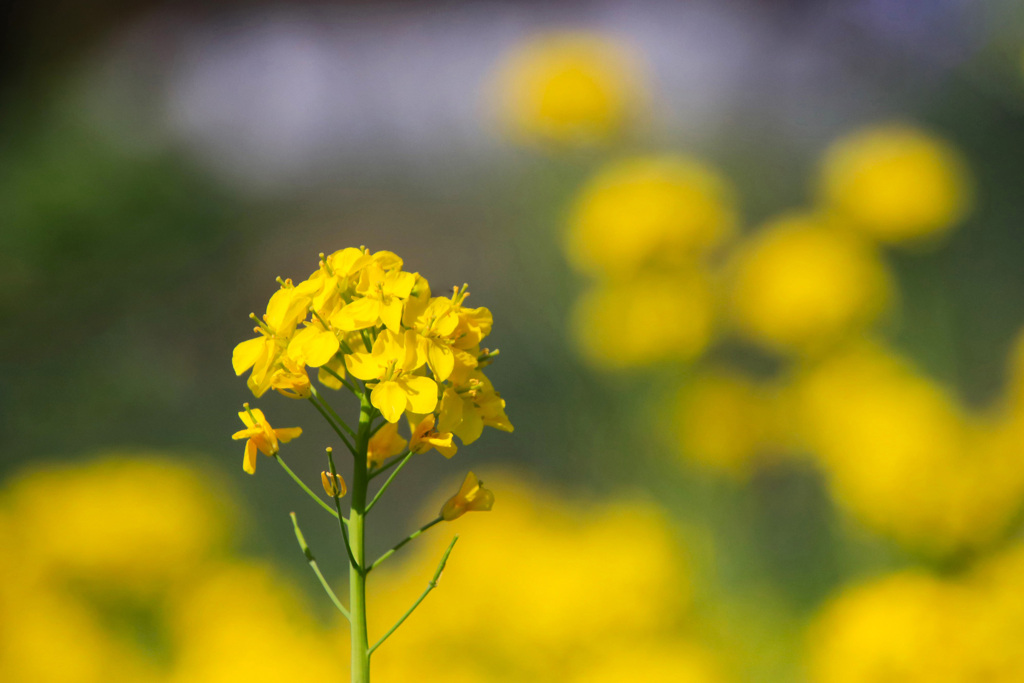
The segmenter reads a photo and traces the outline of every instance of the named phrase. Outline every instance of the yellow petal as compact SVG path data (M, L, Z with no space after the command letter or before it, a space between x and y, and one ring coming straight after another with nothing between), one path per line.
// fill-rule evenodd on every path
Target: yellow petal
M306 365L313 367L319 367L330 361L337 352L340 347L339 341L333 332L329 331L321 331L307 342L304 348Z
M441 401L441 405L438 423L438 431L445 432L452 432L457 425L462 421L463 409L463 402L456 392L448 388L443 395Z
M400 332L403 306L401 300L393 299L387 304L381 305L379 309L379 315L380 319L388 329L396 333Z
M385 291L391 295L403 299L407 298L411 293L416 281L415 276L411 273L400 271L391 271L385 278Z
M375 326L380 316L380 300L364 297L351 302L335 314L330 321L333 326L344 331L352 331Z
M355 353L345 355L345 363L349 373L361 380L373 380L381 378L385 369L372 353Z
M302 430L299 426L294 428L285 428L275 429L274 433L278 440L286 443L301 435Z
M232 365L236 375L240 375L255 364L266 347L266 342L264 337L259 337L242 342L234 347L232 355Z
M460 439L464 445L470 444L479 438L482 433L484 424L482 419L478 412L474 409L463 409L463 420L452 430Z
M405 410L408 402L406 392L396 381L384 381L376 385L371 392L371 402L382 414L388 422L396 423Z
M255 472L257 457L257 447L254 440L250 439L245 446L243 464L244 471L250 474L254 474Z
M432 413L437 404L437 397L438 389L437 384L433 379L422 376L407 376L402 377L398 382L402 387L407 395L412 412L423 414Z
M445 344L441 342L435 341L429 345L428 352L428 358L431 370L434 374L437 381L442 382L446 380L451 374L454 368L455 362L455 356L451 349Z
M481 486L473 497L466 505L467 511L489 511L493 508L494 498L493 492Z

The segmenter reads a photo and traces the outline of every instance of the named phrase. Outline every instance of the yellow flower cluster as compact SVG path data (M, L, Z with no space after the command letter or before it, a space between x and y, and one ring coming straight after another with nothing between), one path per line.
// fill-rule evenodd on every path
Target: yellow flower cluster
M510 136L527 143L566 146L585 146L609 141L621 135L643 112L647 92L642 83L642 70L629 49L600 34L577 31L548 33L535 36L510 51L496 69L490 95L495 115Z
M461 524L458 562L449 563L439 583L447 599L426 601L389 641L389 649L375 660L374 680L397 683L414 680L424 682L494 683L520 681L587 683L618 680L654 680L716 683L726 680L712 655L688 636L690 583L669 523L656 508L635 501L601 505L568 498L504 473L496 478L502 480L501 503L483 520L467 518ZM406 564L382 568L377 578L383 588L369 615L372 623L388 623L403 612L409 599L422 591L423 576L434 566L447 540L437 536L406 556Z
M43 467L15 477L0 493L0 568L0 680L12 683L232 683L241 679L256 683L270 683L293 678L297 660L306 676L326 681L340 668L332 654L333 642L308 616L308 607L285 578L263 564L231 554L229 541L236 512L220 487L211 486L209 473L181 465L181 458L128 453L108 456L85 465Z
M808 642L808 666L811 683L863 683L869 681L899 681L907 683L960 683L970 681L1005 683L1024 680L1024 648L1019 647L1024 620L1024 547L1017 546L991 559L960 579L943 579L920 571L907 571L848 589L828 605L813 625Z
M564 243L569 263L597 282L579 298L571 324L583 356L599 368L626 370L674 360L698 360L715 340L750 345L778 359L781 370L767 380L725 365L697 367L681 390L670 419L686 460L741 480L765 457L809 452L822 469L837 504L872 529L926 554L943 555L990 544L1003 534L1024 500L1024 441L1018 419L1024 399L1009 397L987 411L971 413L944 388L926 378L877 339L879 326L899 296L883 255L882 246L949 232L970 208L970 189L964 164L948 144L910 126L885 124L857 131L839 140L823 155L818 206L776 217L743 239L734 239L737 221L731 191L723 179L696 162L676 157L649 157L612 162L582 188L570 211Z
M318 380L326 387L340 389L348 374L372 386L371 402L391 424L406 414L415 427L427 419L435 420L439 433L454 433L466 444L478 439L485 425L512 432L503 401L482 371L498 352L481 348L481 341L490 333L493 321L489 309L466 307L467 287L456 288L449 297L432 296L428 280L417 273L404 272L402 259L390 251L371 252L364 248L347 248L321 258L318 269L302 282L280 281L280 289L271 297L264 317L255 319L257 337L241 343L233 349L232 364L237 375L250 371L247 384L257 398L271 388L288 397L305 398L312 393L307 368L318 368ZM242 417L251 430L251 418Z

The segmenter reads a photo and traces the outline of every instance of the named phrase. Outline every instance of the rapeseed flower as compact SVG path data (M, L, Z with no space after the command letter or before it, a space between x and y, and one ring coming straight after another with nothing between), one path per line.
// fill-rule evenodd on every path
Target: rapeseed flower
M625 159L611 163L597 173L581 190L572 208L565 237L565 250L571 264L580 270L595 275L622 277L632 275L644 266L657 265L675 267L688 265L722 243L735 232L736 218L732 189L716 172L696 160L678 156L650 156Z
M643 110L646 94L636 57L623 46L608 37L596 33L565 32L538 35L513 49L497 68L492 90L500 121L511 135L526 142L574 146L607 142L621 135Z
M919 239L947 232L965 216L971 205L971 191L966 165L957 152L946 142L926 132L905 124L887 124L858 130L834 143L824 157L820 183L823 204L839 213L867 235L884 242L895 243Z
M319 268L300 283L279 279L280 284L256 330L260 336L237 345L232 362L237 374L252 369L247 384L257 397L270 388L292 398L312 398L314 391L306 368L318 368L317 379L324 387L340 391L350 379L364 381L371 390L371 403L394 425L406 411L420 419L441 409L441 395L459 396L459 405L449 399L440 433L454 432L466 443L476 439L485 424L511 432L511 425L504 413L504 403L480 369L499 353L479 346L493 328L493 316L486 307L467 308L468 286L456 287L450 297L433 297L426 277L403 271L404 260L389 251L372 252L362 247L341 249L329 255L320 254Z
M470 471L466 476L458 492L443 504L440 515L446 521L452 521L471 511L490 511L494 503L494 495L490 490L483 488L483 483Z
M409 442L398 434L398 423L388 423L382 425L370 439L368 443L368 450L367 454L368 464L371 468L379 467L389 458L404 452Z
M424 417L419 422L412 426L412 431L409 441L409 449L415 453L422 453L434 448L447 458L454 457L458 447L453 443L453 434L449 432L440 432L435 429L436 417L432 414Z
M410 329L401 335L386 329L378 336L370 353L359 352L347 355L346 361L349 372L356 378L374 383L371 395L371 402L389 422L397 422L407 408L416 413L424 414L432 412L437 405L438 395L438 385L434 379L416 373L426 362L426 356L415 332Z
M767 347L788 352L802 352L816 350L870 324L884 311L893 296L891 280L885 265L873 246L841 226L810 214L795 214L772 221L738 252L733 265L730 307L737 330L744 336Z
M714 298L710 278L700 271L686 270L673 273L654 273L642 275L632 280L611 282L596 285L577 301L572 319L572 325L577 344L586 359L595 366L613 369L647 366L666 361L694 359L710 344L714 327Z
M3 509L15 520L22 567L29 558L48 576L79 584L100 585L137 594L149 594L192 575L198 566L219 549L227 539L231 525L230 509L218 503L219 488L208 483L209 476L183 464L180 458L154 457L150 454L112 453L83 465L36 467L10 481L3 494ZM53 505L54 491L60 491L60 505ZM154 486L161 494L153 496Z
M1024 499L1024 461L1018 433L1011 424L969 415L946 390L924 377L907 362L878 345L858 345L817 363L798 377L795 392L804 444L822 464L832 493L841 506L870 527L912 548L935 556L991 545L1003 533Z
M260 409L249 408L246 403L245 410L237 413L247 428L232 434L232 440L246 439L244 454L243 469L250 474L255 474L257 451L261 452L268 456L275 456L279 451L279 442L288 442L302 434L302 429L298 427L273 429Z
M775 445L773 423L774 415L773 398L770 391L736 372L717 369L703 371L687 383L681 392L672 415L682 453L686 459L738 479L744 479L751 473L758 455Z

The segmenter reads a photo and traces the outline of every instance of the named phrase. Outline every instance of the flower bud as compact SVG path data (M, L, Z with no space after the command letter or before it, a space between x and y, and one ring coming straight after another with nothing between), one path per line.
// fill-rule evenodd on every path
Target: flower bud
M347 492L347 486L342 476L337 474L333 475L326 471L322 471L321 478L323 487L328 496L335 498L343 497Z

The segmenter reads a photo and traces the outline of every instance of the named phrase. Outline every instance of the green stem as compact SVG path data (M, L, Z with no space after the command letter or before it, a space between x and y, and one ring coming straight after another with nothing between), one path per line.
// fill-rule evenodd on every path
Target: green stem
M365 534L364 523L368 483L367 456L370 428L374 410L369 400L369 393L365 391L360 397L360 413L356 446L349 528L352 554L355 562L350 564L349 577L351 624L351 683L370 683L368 634L366 616L365 586L366 572L363 568L365 560Z
M278 463L297 484L315 501L328 512L333 516L338 517L343 523L348 524L348 521L343 518L339 513L321 499L288 467L279 454L273 456Z
M459 537L456 535L447 548L435 572L426 589L416 601L378 642L368 651L370 655L387 640L402 624L423 601L427 596L436 586L441 574L444 569L455 544Z
M351 617L349 612L342 604L339 599L326 580L319 568L314 556L305 539L298 524L296 514L291 511L290 516L293 523L295 534L301 549L311 567L325 591L335 606L347 620L351 621Z
M334 495L333 497L338 515L344 545L351 565L361 570L360 564L356 561L351 549L351 545L345 524L341 521L345 519L342 513L340 499L340 495ZM333 457L333 449L327 448L327 454L330 472L333 480L337 480L337 473ZM336 489L332 485L332 491Z
M408 536L393 547L377 559L367 568L367 574L386 560L402 547L435 525L443 521L443 517L439 516L419 529Z
M311 403L328 423L351 453L355 456L356 452L355 448L350 442L338 426L334 422L325 410L323 406L316 399L315 394L308 397Z
M368 504L366 508L366 513L368 514L380 498L384 492L410 459L414 453L410 450L401 460L398 465L374 496L372 500Z
M358 397L359 393L355 386L352 384L344 377L335 372L325 365L320 368L336 379L352 393Z

